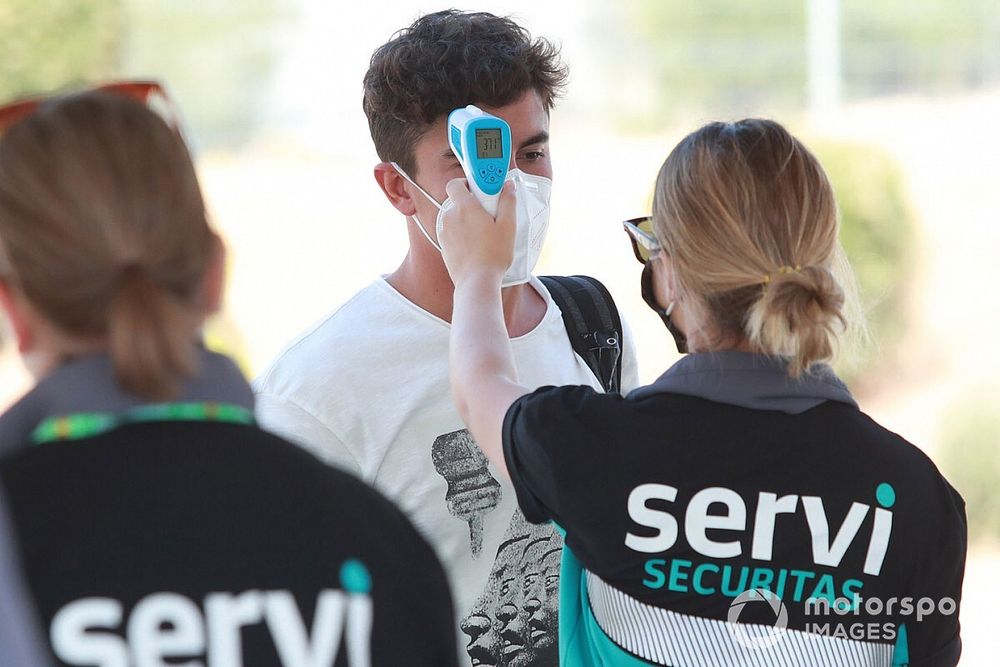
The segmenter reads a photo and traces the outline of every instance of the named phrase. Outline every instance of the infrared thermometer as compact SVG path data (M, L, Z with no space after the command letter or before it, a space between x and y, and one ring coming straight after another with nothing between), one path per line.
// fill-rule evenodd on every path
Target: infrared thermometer
M471 191L490 215L496 216L499 197L507 175L511 151L511 135L509 126L503 119L484 112L473 104L453 110L448 117L450 147L463 167Z

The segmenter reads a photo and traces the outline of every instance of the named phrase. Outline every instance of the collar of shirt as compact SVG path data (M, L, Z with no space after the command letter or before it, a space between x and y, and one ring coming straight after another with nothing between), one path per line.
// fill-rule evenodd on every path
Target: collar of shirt
M802 413L828 400L836 401L857 407L856 402L845 385L827 364L817 364L797 378L788 377L788 361L783 358L737 351L722 351L689 354L672 366L652 384L638 388L628 395L628 399L639 399L659 393L671 393L693 396L713 401L752 409L781 411L790 414Z
M4 456L28 444L34 429L47 418L87 412L121 413L149 403L147 399L127 392L117 384L110 358L103 353L73 360L63 365L40 381L32 390L0 417L0 456ZM184 384L179 395L169 402L208 402L233 404L253 411L254 401L252 391L238 368L228 357L199 348L198 373Z

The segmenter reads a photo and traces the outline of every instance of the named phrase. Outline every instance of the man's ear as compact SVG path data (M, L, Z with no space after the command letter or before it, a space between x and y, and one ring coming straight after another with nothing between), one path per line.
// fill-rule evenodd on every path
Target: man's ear
M32 328L29 324L29 317L24 304L24 300L7 281L0 279L0 305L12 326L17 343L19 353L25 354L31 351L34 346L35 338Z
M213 235L213 247L203 280L201 290L201 297L206 317L218 312L222 306L225 288L226 264L227 253L225 245L220 237Z
M390 203L401 213L406 216L411 216L415 214L416 210L412 197L406 186L407 182L390 162L379 162L374 169L374 177Z

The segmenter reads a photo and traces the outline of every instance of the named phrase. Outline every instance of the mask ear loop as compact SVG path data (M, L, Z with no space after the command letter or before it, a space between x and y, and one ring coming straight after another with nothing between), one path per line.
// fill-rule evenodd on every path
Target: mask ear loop
M397 170L401 177L412 185L432 203L440 210L443 210L443 206L432 197L407 174L395 161L389 163ZM412 219L422 234L431 245L440 252L442 252L442 247L432 239L418 217L415 214L407 217Z

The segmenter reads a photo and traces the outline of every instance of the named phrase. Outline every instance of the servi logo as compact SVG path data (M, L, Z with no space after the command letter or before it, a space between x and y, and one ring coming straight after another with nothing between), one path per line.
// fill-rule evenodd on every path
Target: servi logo
M821 497L795 494L784 495L763 491L758 493L754 517L748 517L747 504L737 492L724 487L711 487L700 490L691 497L683 517L684 538L691 549L705 559L650 558L644 562L643 586L656 590L665 589L679 593L735 598L750 590L769 591L784 601L799 603L821 597L832 604L839 598L852 599L860 593L864 583L859 579L842 577L809 569L794 569L766 566L734 566L723 561L743 556L748 548L751 559L765 562L772 561L775 545L775 526L778 515L790 515L781 521L804 521L811 536L811 554L814 565L837 569L850 548L864 549L863 574L876 576L880 574L890 539L896 495L891 484L881 483L875 490L876 507L855 501L839 526L831 526ZM670 485L649 483L635 487L628 497L628 515L634 523L647 529L644 535L627 532L624 544L631 550L645 554L662 554L674 547L681 530L678 517L665 508L676 501L678 489ZM749 538L722 540L719 531L746 532L750 529ZM870 531L862 529L869 514L873 514Z
M311 629L306 627L294 596L286 590L209 593L204 600L204 611L192 600L178 593L160 592L142 597L125 619L123 603L112 598L94 597L79 599L64 606L54 616L50 629L50 638L56 658L69 665L97 665L101 667L157 667L184 659L185 667L238 667L244 664L241 628L264 623L269 632L281 664L287 667L331 667L339 655L345 654L348 667L371 667L370 649L373 614L370 574L364 564L354 558L343 562L340 572L341 590L326 589L319 592Z

